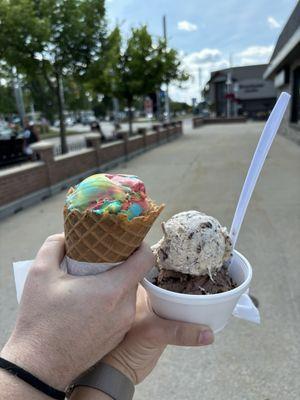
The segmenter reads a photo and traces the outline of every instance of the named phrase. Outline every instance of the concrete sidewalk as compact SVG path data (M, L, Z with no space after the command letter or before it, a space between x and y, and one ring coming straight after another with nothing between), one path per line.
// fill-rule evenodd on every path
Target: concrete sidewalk
M196 400L294 400L299 399L300 385L298 374L300 366L300 317L299 313L300 297L300 249L300 148L278 135L273 146L253 197L239 238L238 249L248 257L254 268L252 292L260 301L262 323L259 327L236 319L217 337L214 345L206 348L168 348L154 372L136 390L135 400ZM236 202L263 124L259 123L242 124L208 126L193 131L189 129L184 137L172 143L167 144L119 166L118 171L137 174L146 182L148 191L155 200L167 203L161 219L165 219L182 210L199 209L218 218L223 224L230 226ZM16 305L11 265L13 260L32 258L46 236L52 233L62 231L62 209L64 197L63 193L3 221L0 225L0 344L4 343L13 325L16 313ZM148 237L149 244L157 241L161 237L160 224L156 223Z

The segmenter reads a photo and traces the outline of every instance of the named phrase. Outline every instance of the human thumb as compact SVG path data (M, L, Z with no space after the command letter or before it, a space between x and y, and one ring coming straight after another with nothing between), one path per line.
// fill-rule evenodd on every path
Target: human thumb
M213 343L214 337L212 330L208 326L164 319L161 318L156 315L153 315L146 325L148 339L155 345L160 346L169 344L179 346L205 346Z

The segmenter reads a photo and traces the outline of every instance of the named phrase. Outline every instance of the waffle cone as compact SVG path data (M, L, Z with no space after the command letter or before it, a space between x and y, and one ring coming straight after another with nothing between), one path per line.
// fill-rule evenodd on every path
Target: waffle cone
M126 260L140 245L156 219L164 207L164 205L157 206L154 202L150 201L150 207L146 215L136 217L129 221L125 215L115 215L113 214L99 215L89 210L87 210L82 213L78 211L68 211L67 207L64 208L64 224L67 256L75 260L80 261L94 263L111 263L120 262Z

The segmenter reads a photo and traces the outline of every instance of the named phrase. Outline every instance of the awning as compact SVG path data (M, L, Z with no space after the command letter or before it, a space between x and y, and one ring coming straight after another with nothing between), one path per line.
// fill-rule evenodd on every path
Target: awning
M283 62L288 56L295 48L300 42L300 26L294 33L277 55L270 63L265 72L263 76L264 79L267 79L271 77L276 70Z

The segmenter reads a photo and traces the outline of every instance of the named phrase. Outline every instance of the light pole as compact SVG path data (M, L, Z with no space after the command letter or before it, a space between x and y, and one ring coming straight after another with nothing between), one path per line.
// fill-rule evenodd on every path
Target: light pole
M226 101L227 107L227 118L230 118L230 113L231 115L230 108L230 95L232 82L231 75L231 71L230 69L227 73L226 85L227 89L227 103Z
M226 84L227 90L227 118L230 118L231 116L231 110L232 92L232 53L230 53L229 58L229 68L227 74Z
M18 76L17 72L15 67L13 67L12 71L12 75L14 94L17 108L19 116L21 121L21 125L24 126L25 110L23 98L22 90Z
M202 100L202 70L200 66L198 69L199 85L199 104Z
M169 94L169 86L167 82L166 84L165 103L165 109L166 119L168 123L170 120L170 113ZM165 51L167 51L167 30L166 21L166 17L164 14L163 19L163 29L165 44Z
M115 97L114 96L112 100L113 102L113 109L114 121L117 125L119 121L119 100Z
M113 106L113 113L114 123L117 124L118 124L119 120L119 101L115 96L112 98ZM116 87L115 84L114 76L115 76L114 72L111 68L110 73L110 74L112 81L112 91L114 92Z
M237 102L239 89L239 85L236 81L233 85L234 101L234 117L237 117L237 112L238 106Z

